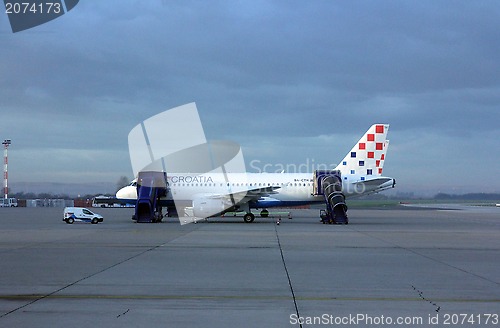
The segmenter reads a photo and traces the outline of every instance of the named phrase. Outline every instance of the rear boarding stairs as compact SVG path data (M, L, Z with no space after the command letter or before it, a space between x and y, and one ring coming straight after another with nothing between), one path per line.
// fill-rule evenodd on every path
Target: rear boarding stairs
M321 210L320 214L321 220L323 224L348 224L347 210L347 206L345 202L345 196L342 192L342 182L340 170L316 170L314 173L314 195L323 195L325 200L326 208L325 210Z

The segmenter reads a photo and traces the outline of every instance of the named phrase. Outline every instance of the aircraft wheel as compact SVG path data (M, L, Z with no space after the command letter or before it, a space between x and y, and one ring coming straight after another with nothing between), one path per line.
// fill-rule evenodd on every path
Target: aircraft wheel
M253 222L255 218L254 214L250 213L246 213L248 214L245 214L243 218L244 222L249 223Z
M73 224L74 223L74 219L72 218L68 218L66 222L69 224Z
M266 209L265 209L261 211L260 214L261 217L269 217L269 211Z

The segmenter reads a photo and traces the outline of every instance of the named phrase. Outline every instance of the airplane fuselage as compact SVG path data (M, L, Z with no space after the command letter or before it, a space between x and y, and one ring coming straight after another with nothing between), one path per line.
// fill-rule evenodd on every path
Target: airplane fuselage
M249 203L251 208L264 208L282 206L294 206L318 203L324 203L323 195L314 195L314 179L312 173L231 173L227 174L217 173L208 173L204 174L176 174L168 175L167 179L170 191L163 200L181 202L187 205L193 200L193 195L223 195L243 193L249 190L272 188L276 191ZM356 184L363 180L358 176L348 176L343 178L342 190L346 197L366 194L392 188L394 181L390 178L386 178L387 182L376 184L372 187ZM117 196L131 204L135 204L137 197L137 192L134 184L122 189Z

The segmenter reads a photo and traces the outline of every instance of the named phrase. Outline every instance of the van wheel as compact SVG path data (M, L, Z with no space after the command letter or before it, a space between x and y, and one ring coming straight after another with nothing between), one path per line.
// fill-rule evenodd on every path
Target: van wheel
M97 224L98 223L98 219L97 218L93 218L91 221L92 224Z
M71 218L68 218L66 222L69 224L73 224L74 223L74 219L70 217Z

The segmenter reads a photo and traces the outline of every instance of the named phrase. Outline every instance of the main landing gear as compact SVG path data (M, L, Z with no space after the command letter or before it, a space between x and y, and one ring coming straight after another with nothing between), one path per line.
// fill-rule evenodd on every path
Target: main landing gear
M253 222L255 219L255 215L253 214L254 213L248 212L244 215L243 220L244 218L244 222L249 223ZM263 209L260 213L260 217L266 218L269 217L269 212L267 209Z
M252 223L254 221L255 217L256 216L252 213L246 213L243 218L244 222L247 223Z

